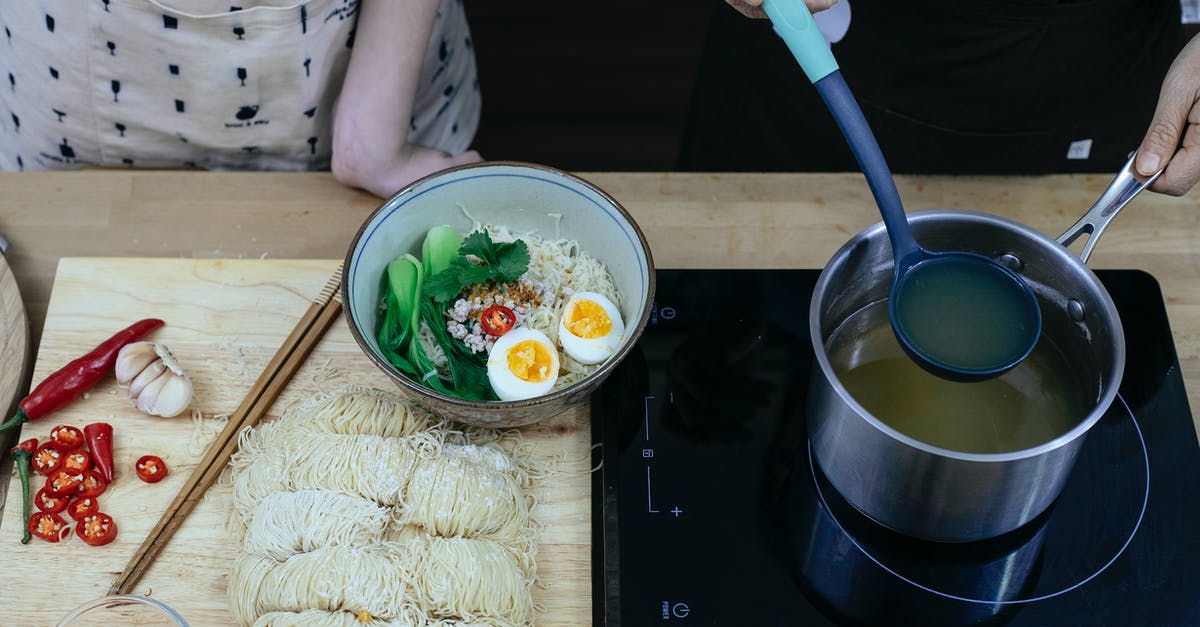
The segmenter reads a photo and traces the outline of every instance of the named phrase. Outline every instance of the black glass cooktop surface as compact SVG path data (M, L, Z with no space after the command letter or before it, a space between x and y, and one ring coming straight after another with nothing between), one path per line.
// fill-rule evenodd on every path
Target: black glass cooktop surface
M808 305L817 270L659 270L655 312L638 346L592 398L593 431L601 463L594 488L595 622L610 625L1200 625L1200 449L1157 282L1139 271L1098 271L1120 312L1127 342L1127 364L1119 398L1088 435L1062 494L1044 514L1017 530L988 541L945 545L912 539L880 527L844 502L811 459L805 427L805 397L812 357L807 331Z

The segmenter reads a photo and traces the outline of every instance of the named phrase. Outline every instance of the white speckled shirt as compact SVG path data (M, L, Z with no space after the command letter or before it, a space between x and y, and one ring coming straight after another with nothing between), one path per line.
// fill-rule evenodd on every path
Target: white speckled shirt
M67 169L90 166L298 170L329 168L333 111L354 41L360 0L0 0L0 170ZM472 43L461 0L443 0L426 50L408 141L456 154L467 149L479 124L480 102Z

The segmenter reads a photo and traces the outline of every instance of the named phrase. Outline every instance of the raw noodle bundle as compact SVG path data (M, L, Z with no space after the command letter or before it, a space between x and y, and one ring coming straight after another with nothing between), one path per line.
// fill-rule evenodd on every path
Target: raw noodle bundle
M356 434L365 434L389 437L404 437L431 430L437 425L434 418L425 411L409 406L397 396L377 389L353 386L346 386L324 397L318 396L284 413L274 424L284 428L298 427L325 433Z
M388 438L371 435L324 434L298 429L281 432L270 438L271 446L259 450L239 451L231 462L234 472L233 488L235 508L244 525L250 522L254 505L272 492L320 489L369 498L383 505L395 505L401 502L405 487L420 455L421 446L441 447L434 441L421 441L421 435L404 438Z
M518 624L530 624L532 616L532 565L529 557L489 541L419 536L405 543L382 543L357 547L327 547L293 556L282 562L245 552L239 555L229 576L229 607L240 624L250 624L269 612L299 612L309 609L367 613L370 617L416 625L424 624L426 618L473 621L488 619Z
M534 567L529 553L514 551L491 541L425 536L413 540L409 545L418 557L413 568L417 576L412 578L423 608L427 614L437 618L453 618L473 620L486 617L502 618L520 624L531 624L533 615L532 586Z
M518 545L532 543L532 530L529 524L529 509L522 491L512 474L499 472L485 464L474 463L469 456L456 454L455 449L448 447L443 454L433 458L421 460L416 466L406 488L402 520L419 526L433 534L450 537L483 537Z
M415 593L404 578L405 571L400 562L400 554L387 545L376 544L358 547L327 547L296 555L283 562L247 553L239 554L229 575L227 595L231 612L240 625L251 625L260 615L273 611L298 611L309 609L364 611L375 617L416 621L425 614L414 606Z
M392 522L392 510L367 499L323 490L304 490L296 492L276 492L262 499L256 507L243 542L243 551L283 561L298 553L310 552L322 547L364 545L382 542L388 527Z

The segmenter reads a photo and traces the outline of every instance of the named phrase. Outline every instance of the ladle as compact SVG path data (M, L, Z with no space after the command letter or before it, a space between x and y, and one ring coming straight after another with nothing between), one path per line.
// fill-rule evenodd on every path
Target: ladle
M982 255L961 251L930 251L918 245L912 233L892 177L875 138L843 78L829 46L802 0L764 0L763 7L779 36L784 40L834 117L858 161L882 215L892 247L895 273L889 296L889 319L900 345L915 363L936 375L952 380L977 381L1003 374L1021 362L1037 343L1041 330L1041 311L1033 292L1024 279L1003 264Z

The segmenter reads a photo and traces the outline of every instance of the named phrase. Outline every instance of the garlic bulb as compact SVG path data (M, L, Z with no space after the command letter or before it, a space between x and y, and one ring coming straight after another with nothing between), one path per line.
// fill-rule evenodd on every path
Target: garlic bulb
M129 397L135 400L138 409L148 414L166 417L176 416L189 407L192 396L192 382L167 347L161 344L152 342L133 342L120 349L115 365L115 374L119 383L128 386Z

